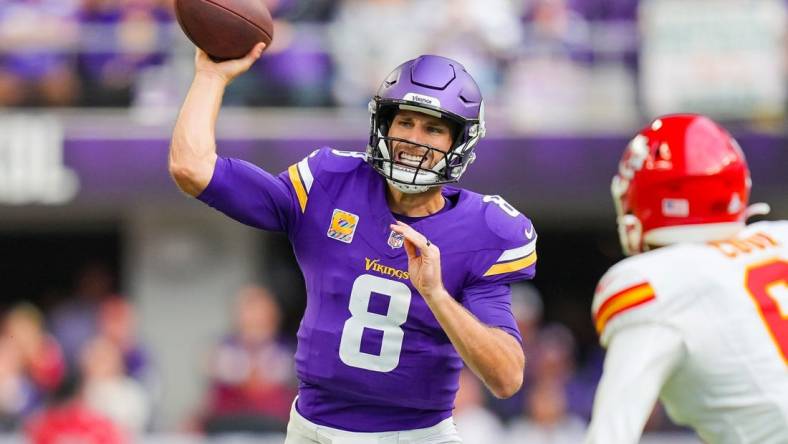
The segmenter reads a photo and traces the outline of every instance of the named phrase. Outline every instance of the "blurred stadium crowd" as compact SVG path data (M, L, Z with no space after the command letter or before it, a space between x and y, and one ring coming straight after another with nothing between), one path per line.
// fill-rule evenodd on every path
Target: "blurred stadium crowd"
M775 121L785 114L785 0L767 0L750 9L744 1L724 9L706 0L685 7L678 1L594 0L330 0L265 0L275 19L275 41L249 74L237 80L225 96L225 105L280 107L364 107L389 68L419 54L434 53L462 60L484 91L488 107L499 109L513 127L522 129L613 128L636 125L643 119L681 107L727 119ZM173 0L4 0L0 5L0 106L138 107L177 106L191 76L193 48L179 30L174 15Z
M463 0L448 2L437 0L265 0L276 19L274 43L251 75L244 76L227 101L229 105L303 106L366 105L375 82L403 60L420 53L440 53L462 60L479 81L488 101L494 103L537 91L519 91L522 75L543 77L549 72L582 77L590 65L614 67L610 74L631 82L637 65L636 0L490 0L483 2ZM162 78L161 71L178 63L179 58L190 59L192 51L178 29L173 12L173 0L3 0L0 7L0 106L127 106L147 100Z

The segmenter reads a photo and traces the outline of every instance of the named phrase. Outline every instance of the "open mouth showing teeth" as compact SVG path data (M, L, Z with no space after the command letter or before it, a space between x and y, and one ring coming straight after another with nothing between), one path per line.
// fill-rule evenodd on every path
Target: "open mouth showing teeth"
M396 157L397 166L407 171L413 172L419 167L423 168L427 165L422 166L422 162L426 164L424 156L418 155L414 155L403 152L399 152Z

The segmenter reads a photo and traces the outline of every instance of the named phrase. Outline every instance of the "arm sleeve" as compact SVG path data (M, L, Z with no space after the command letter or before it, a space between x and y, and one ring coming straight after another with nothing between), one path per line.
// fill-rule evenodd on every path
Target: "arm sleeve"
M463 306L485 325L501 329L522 343L522 338L511 310L511 292L508 284L489 285L479 285L467 288L463 291L462 300Z
M638 442L644 426L652 411L662 386L680 362L685 353L685 348L680 334L669 327L654 323L635 325L619 330L611 339L607 349L602 378L596 392L591 422L586 435L585 444L600 444L617 443L626 444Z
M203 202L232 218L249 226L272 231L289 231L295 223L297 215L296 208L297 202L286 181L288 176L286 172L277 177L246 161L219 157L216 164L212 178L208 186L197 198Z

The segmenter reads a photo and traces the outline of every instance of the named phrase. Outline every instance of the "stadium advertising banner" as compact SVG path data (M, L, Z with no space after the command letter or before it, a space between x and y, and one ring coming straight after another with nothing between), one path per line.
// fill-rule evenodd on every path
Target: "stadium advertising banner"
M640 3L639 17L642 36L640 59L640 92L648 115L693 111L724 119L777 119L785 115L785 104L788 97L788 75L786 69L788 22L788 3L781 0L739 1L700 0L690 2L683 0L648 0Z

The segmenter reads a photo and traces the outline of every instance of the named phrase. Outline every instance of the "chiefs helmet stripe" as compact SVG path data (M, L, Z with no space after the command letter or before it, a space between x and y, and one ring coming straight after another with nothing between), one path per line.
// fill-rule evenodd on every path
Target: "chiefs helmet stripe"
M501 263L497 263L492 266L485 272L484 276L491 276L520 270L529 266L535 263L537 259L537 255L535 252L523 258L511 262Z
M297 196L302 213L305 212L305 208L307 203L308 194L303 185L299 170L296 164L292 164L288 169L289 177Z
M504 251L498 259L497 262L506 262L522 258L529 255L535 251L536 243L534 239L527 244L517 248Z
M305 158L298 163L298 169L301 178L303 182L304 187L307 194L311 191L311 187L313 182L313 177L310 169L308 163L308 158Z
M644 282L621 291L611 296L602 304L594 317L595 324L597 332L601 335L604 330L605 326L612 318L620 313L648 302L655 299L655 294L653 289L648 282Z

